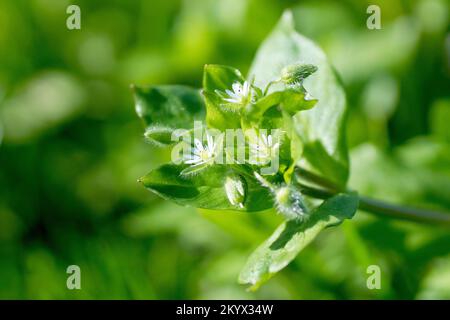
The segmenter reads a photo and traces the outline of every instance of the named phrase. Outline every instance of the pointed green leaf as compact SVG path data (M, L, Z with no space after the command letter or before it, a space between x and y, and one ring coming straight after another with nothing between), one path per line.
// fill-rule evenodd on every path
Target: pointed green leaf
M205 91L214 92L217 90L224 93L226 89L231 90L234 83L238 82L242 84L245 80L239 70L232 67L220 65L209 64L204 66L203 83L203 88Z
M327 200L319 207L312 212L310 218L305 222L298 222L294 220L288 221L279 226L269 239L262 244L249 258L239 277L239 282L243 284L250 284L252 289L257 289L260 285L289 264L299 253L304 248L324 229L328 227L340 224L343 220L352 218L358 207L358 196L355 194L339 194Z
M223 131L227 129L235 129L240 128L240 115L238 111L230 107L226 106L221 98L216 93L212 93L208 91L204 91L203 94L205 98L206 106L206 122L208 127L218 129Z
M199 90L185 86L175 85L165 85L167 86L138 87L134 87L135 106L137 114L143 121L146 128L145 136L151 142L161 146L173 144L171 140L172 132L176 129L189 129L193 127L196 120L201 121L204 119L205 109L204 103Z
M314 42L295 32L292 13L288 11L283 16L281 20L272 33L261 46L254 61L249 74L249 78L255 77L255 86L264 87L270 82L280 77L281 71L286 66L297 64L312 64L319 69L302 82L305 88L318 102L314 108L296 114L293 120L295 130L303 144L303 152L300 164L308 169L320 173L341 186L345 185L348 174L348 154L345 137L345 117L346 109L345 94L337 78L324 53Z
M168 199L182 205L189 205L200 208L221 210L254 211L260 211L273 207L273 202L266 188L261 187L255 179L246 178L245 184L247 188L245 200L243 204L243 208L231 204L227 196L225 188L226 178L231 170L223 165L215 165L204 168L191 175L180 174L188 167L184 165L166 164L152 171L139 181L148 189L166 199Z
M222 98L227 96L226 90L232 90L233 84L237 82L241 84L245 81L239 70L228 66L216 65L205 65L203 79L203 94L205 98L206 106L207 110L206 115L206 122L209 127L221 130L240 128L240 106L228 103Z

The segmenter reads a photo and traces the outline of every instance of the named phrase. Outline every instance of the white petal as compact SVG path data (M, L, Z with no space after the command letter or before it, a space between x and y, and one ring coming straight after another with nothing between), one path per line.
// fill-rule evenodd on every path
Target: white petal
M183 160L190 160L194 158L194 156L190 154L189 155L185 155L183 156Z
M201 162L201 160L197 159L193 159L191 160L185 161L185 164L197 164Z
M237 191L242 195L244 195L244 191L242 183L237 183L236 186Z
M237 93L241 91L242 89L242 87L240 83L238 82L234 82L236 83L233 83L232 87L234 92Z
M225 98L224 100L230 103L234 103L232 104L237 103L239 102L235 99L233 98Z
M244 96L248 96L248 95L250 92L250 86L248 82L246 80L243 85L243 90L242 88L243 94Z
M225 90L225 92L229 95L227 96L234 97L235 97L235 93L231 91L228 89Z
M205 150L204 149L204 148L201 142L199 141L201 140L195 139L194 138L194 143L197 149L197 151Z
M214 144L213 137L207 134L207 146L209 150L210 148L210 150L214 148Z

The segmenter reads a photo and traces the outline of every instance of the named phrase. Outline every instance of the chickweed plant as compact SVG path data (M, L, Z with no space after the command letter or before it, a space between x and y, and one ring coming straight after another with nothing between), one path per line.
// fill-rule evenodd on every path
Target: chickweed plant
M360 196L346 186L349 173L348 152L345 139L346 109L345 93L334 71L323 52L317 45L294 30L292 15L288 10L259 49L246 78L235 68L219 65L205 65L202 90L178 85L133 87L137 113L145 125L145 139L156 146L172 148L172 161L153 170L138 180L148 189L164 198L180 204L209 209L248 212L268 211L281 215L285 220L263 244L250 256L239 277L239 281L255 289L287 265L325 228L338 225L345 219L351 219L359 208L375 214L418 221L450 225L450 215L398 206Z

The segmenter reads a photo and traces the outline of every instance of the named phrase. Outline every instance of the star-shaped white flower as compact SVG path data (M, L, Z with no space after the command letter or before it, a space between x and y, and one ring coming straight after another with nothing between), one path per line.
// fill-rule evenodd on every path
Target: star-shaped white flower
M194 146L191 150L191 154L185 155L184 158L184 163L191 165L195 167L202 165L208 165L213 164L216 158L218 151L218 144L214 140L212 136L206 133L206 140L207 140L205 145L198 139L194 139Z
M225 101L229 103L234 104L244 105L253 100L253 91L250 84L246 80L242 85L239 81L232 84L232 90L226 89L225 93L220 92L216 91L222 98Z
M260 133L253 141L249 143L249 150L250 152L249 163L256 165L262 165L266 164L271 161L272 157L274 157L280 146L279 142L274 143L272 135L267 135L264 133Z

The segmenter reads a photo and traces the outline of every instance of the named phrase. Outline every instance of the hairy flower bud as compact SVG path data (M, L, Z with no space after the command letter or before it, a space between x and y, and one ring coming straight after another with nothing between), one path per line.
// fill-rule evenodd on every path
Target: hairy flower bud
M275 197L276 207L279 213L283 215L286 219L291 220L303 220L307 215L306 209L303 204L303 198L300 192L292 186L283 185L275 190Z
M233 173L227 176L225 182L225 189L227 197L231 204L238 207L243 208L243 204L245 200L246 192L246 184L243 178L238 175Z
M281 74L281 81L289 85L301 84L303 80L319 69L311 64L297 64L295 65L290 65L282 69Z

